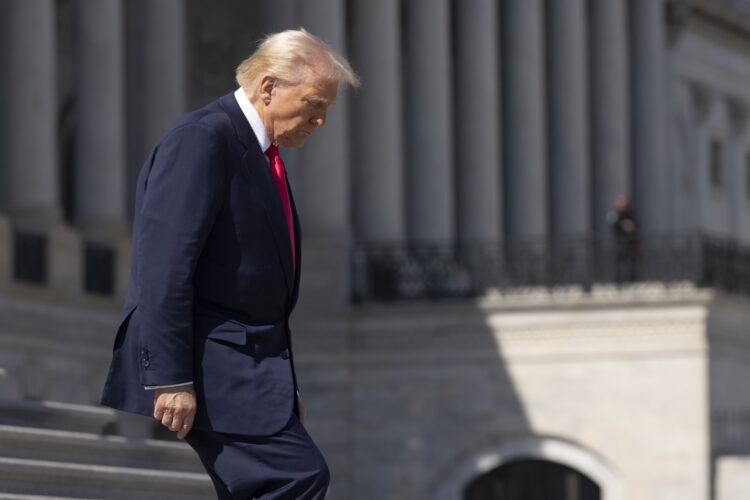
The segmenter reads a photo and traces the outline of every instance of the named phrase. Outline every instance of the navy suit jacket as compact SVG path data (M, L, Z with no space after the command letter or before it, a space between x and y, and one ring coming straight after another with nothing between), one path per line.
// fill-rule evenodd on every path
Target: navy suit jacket
M296 387L288 319L299 295L300 226L292 199L298 269L294 272L286 219L266 158L232 92L179 120L163 137L142 168L137 182L134 223L131 281L118 324L111 365L103 392L101 404L145 415L153 415L153 392L143 388L194 381L198 406L194 427L228 433L263 436L279 432L288 421L294 408Z

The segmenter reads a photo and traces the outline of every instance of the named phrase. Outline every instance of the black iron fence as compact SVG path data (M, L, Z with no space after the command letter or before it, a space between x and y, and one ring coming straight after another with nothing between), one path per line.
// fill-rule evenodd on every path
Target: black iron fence
M530 286L551 288L577 286L589 291L594 284L624 284L638 282L671 283L689 281L701 286L712 286L734 293L750 294L750 249L731 242L700 235L654 235L635 239L623 239L591 237L573 237L489 245L456 246L452 245L362 245L355 248L352 255L352 297L355 302L480 296L491 290L502 290Z

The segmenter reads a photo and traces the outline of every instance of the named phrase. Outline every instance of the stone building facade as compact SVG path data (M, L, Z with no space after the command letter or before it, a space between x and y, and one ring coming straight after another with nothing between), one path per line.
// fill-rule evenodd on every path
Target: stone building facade
M742 500L750 466L750 398L744 388L750 370L748 245L750 241L750 2L743 0L359 0L0 0L0 299L0 364L6 375L0 387L6 400L46 400L95 405L114 333L113 323L127 284L133 185L140 165L162 132L182 113L234 89L233 70L262 34L302 25L348 56L364 82L361 90L342 92L325 125L302 149L283 152L304 227L303 295L293 321L296 354L311 432L327 455L333 473L332 498L348 500ZM622 282L612 274L620 259L606 216L619 193L632 197L641 236L637 274ZM113 431L134 438L159 431L122 416Z

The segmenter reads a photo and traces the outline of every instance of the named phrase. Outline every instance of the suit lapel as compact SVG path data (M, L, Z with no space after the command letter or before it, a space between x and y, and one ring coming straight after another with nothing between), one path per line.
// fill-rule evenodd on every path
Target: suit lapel
M235 99L233 93L229 93L220 99L220 103L229 116L233 123L238 140L245 146L246 151L242 158L245 172L251 181L262 202L273 236L274 241L282 263L289 299L293 295L296 281L293 273L291 247L286 219L280 198L274 184L265 154L261 149L250 126Z
M275 242L281 258L288 290L291 296L294 285L294 279L292 265L292 255L287 222L281 201L274 183L264 155L260 150L260 146L256 146L256 152L248 151L244 157L247 170L263 203L272 231Z
M301 272L302 258L302 247L301 242L302 238L301 231L301 223L300 223L291 187L287 181L287 188L289 192L290 201L292 210L295 239L296 271L294 274L294 283L292 293L292 298L290 308L294 308L298 297Z

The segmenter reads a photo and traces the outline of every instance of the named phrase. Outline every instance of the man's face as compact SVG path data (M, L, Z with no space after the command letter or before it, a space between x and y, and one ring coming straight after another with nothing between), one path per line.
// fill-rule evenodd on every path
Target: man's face
M623 195L618 195L616 199L615 206L618 211L624 211L628 209L630 204L628 197Z
M272 141L281 147L300 147L314 131L325 124L327 109L335 101L338 85L336 81L326 80L318 80L294 85L287 85L276 82L270 92L271 96L266 106L266 124L271 126L270 135Z

